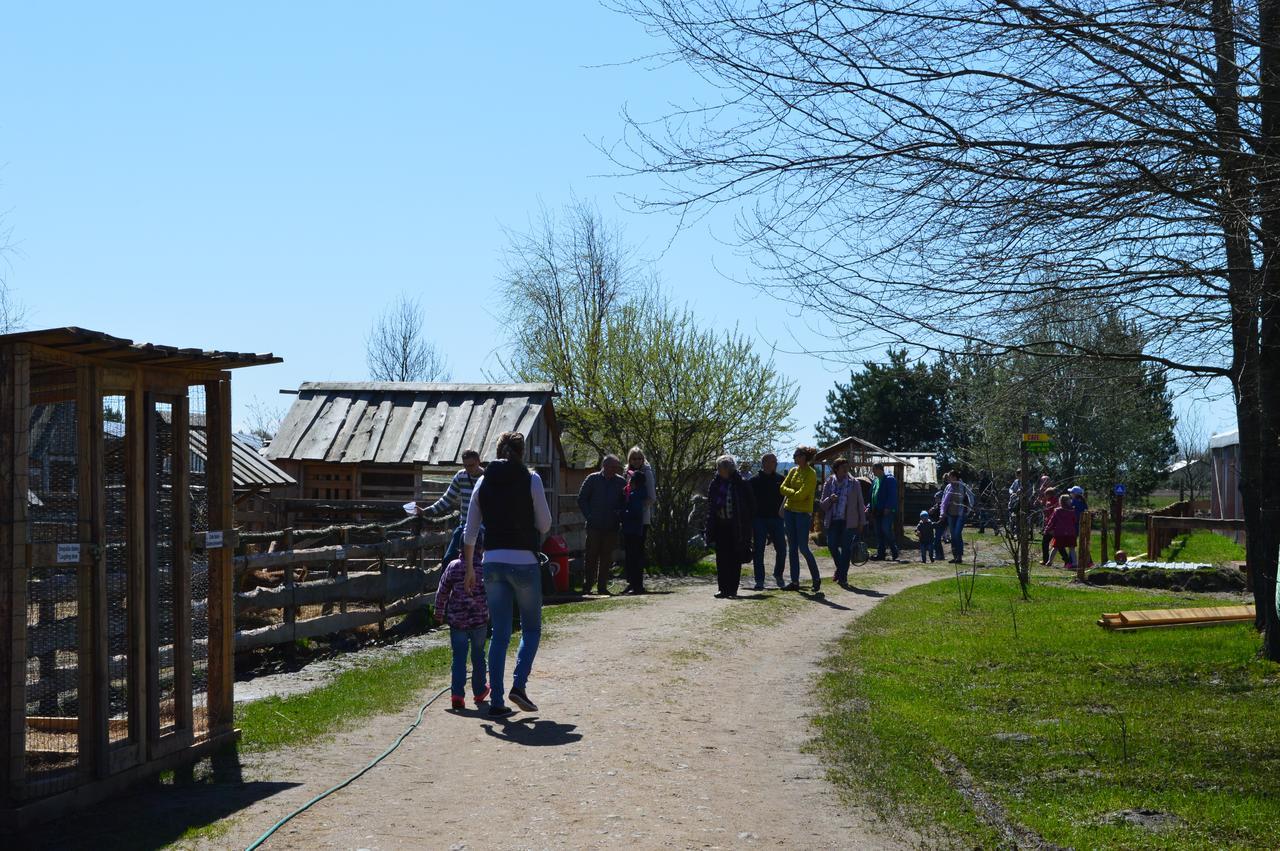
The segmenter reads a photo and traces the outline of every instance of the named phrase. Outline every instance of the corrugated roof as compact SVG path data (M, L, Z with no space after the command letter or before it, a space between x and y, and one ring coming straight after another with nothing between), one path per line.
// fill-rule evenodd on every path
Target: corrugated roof
M338 463L364 463L453 465L461 463L461 451L475 447L486 459L494 456L498 437L507 430L528 433L555 395L551 384L477 384L373 382L307 382L300 386L298 395L267 450L268 460L311 460Z
M295 484L296 480L261 456L255 448L232 434L232 476L234 488L264 487ZM189 432L192 453L202 459L207 459L206 433L203 429L193 428Z
M229 369L282 362L281 358L269 353L261 354L205 350L135 342L96 331L73 327L64 327L43 330L18 332L0 336L0 342L26 342L65 352L130 364L198 369Z

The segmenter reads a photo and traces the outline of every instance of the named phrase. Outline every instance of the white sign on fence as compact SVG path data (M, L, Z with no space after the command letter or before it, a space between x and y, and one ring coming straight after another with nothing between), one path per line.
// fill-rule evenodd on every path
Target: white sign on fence
M210 531L206 532L205 541L205 548L210 549L221 548L223 545L223 531Z
M78 564L81 560L81 545L77 543L58 543L56 551L56 562L59 564Z

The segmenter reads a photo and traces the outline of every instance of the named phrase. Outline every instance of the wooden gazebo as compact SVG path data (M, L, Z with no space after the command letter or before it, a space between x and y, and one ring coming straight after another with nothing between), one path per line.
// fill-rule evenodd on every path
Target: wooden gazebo
M820 479L826 475L828 463L843 456L850 462L850 475L871 477L872 464L879 463L891 468L898 485L898 503L895 524L895 534L900 540L904 533L903 514L905 503L905 469L915 465L911 462L856 436L849 436L819 450L812 463L820 467Z
M134 781L183 764L232 739L233 624L231 542L222 533L233 528L229 369L280 361L271 355L207 351L141 344L76 327L0 335L0 597L0 826L16 827L101 798ZM192 443L204 446L204 463L192 464Z

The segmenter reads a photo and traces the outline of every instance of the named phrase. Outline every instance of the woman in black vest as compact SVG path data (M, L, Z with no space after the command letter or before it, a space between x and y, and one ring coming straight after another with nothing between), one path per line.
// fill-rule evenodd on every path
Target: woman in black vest
M523 465L525 437L516 431L502 434L497 447L498 459L489 464L474 490L467 515L462 556L467 567L465 582L467 589L475 587L474 547L482 526L486 537L483 558L485 589L493 632L488 655L491 690L489 716L500 717L513 712L504 702L504 674L506 657L513 629L513 602L519 609L522 630L509 695L512 702L525 711L537 711L537 707L529 698L525 688L540 641L542 592L538 554L541 542L551 527L551 516L540 476Z

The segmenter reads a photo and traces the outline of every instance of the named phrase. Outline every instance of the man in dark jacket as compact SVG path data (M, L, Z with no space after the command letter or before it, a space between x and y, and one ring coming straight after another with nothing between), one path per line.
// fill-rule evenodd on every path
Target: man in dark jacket
M779 589L786 587L783 573L785 564L785 534L780 512L783 499L779 489L784 477L777 472L777 456L768 452L761 458L761 472L750 478L748 484L754 497L755 509L753 520L755 591L763 590L765 577L764 554L766 543L771 538L775 552L774 575Z
M737 599L742 565L752 560L752 537L755 508L752 491L738 471L735 459L727 454L717 460L717 474L709 486L707 507L706 534L707 544L715 550L718 586L717 598Z
M588 476L582 485L577 496L577 502L586 524L583 593L590 593L594 585L600 594L608 594L608 584L613 563L613 556L618 546L620 517L625 479L621 476L622 464L614 454L603 457L600 470Z

